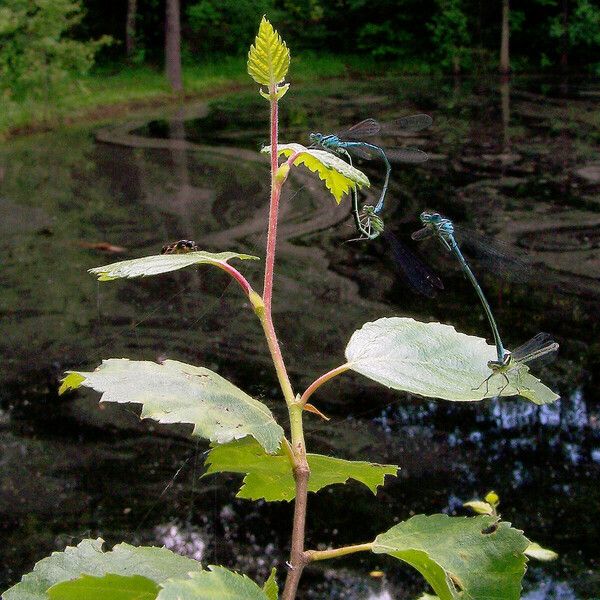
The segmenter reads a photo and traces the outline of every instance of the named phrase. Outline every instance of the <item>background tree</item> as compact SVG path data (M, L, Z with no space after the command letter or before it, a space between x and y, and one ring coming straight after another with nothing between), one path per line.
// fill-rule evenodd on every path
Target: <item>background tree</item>
M439 56L442 65L446 67L451 66L454 74L459 74L466 54L471 43L467 17L463 9L463 0L436 0L437 10L429 26L436 52Z
M51 94L56 95L77 77L86 73L93 65L96 52L104 45L110 43L110 38L105 35L94 41L85 41L77 40L72 37L74 28L80 23L83 17L82 7L78 0L4 0L0 10L0 87L6 96L34 96L48 99Z
M135 53L136 20L137 10L137 0L128 0L127 4L126 27L125 29L126 51L127 58L129 62L133 61Z
M248 46L254 38L256 22L265 14L273 15L273 0L200 0L190 5L186 10L190 28L193 34L190 38L191 51L202 55L218 53L239 55L246 54Z
M165 19L165 70L167 78L173 90L179 92L183 90L181 55L181 34L180 11L180 4L179 0L166 0Z
M505 75L510 73L510 54L509 50L510 30L510 9L509 0L502 0L501 38L500 61L500 72Z

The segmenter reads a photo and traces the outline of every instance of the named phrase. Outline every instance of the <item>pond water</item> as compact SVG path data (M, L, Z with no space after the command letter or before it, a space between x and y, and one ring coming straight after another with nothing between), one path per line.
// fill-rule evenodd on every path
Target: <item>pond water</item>
M42 557L90 535L114 542L163 544L208 563L223 563L261 580L275 564L283 581L292 510L288 503L254 504L235 499L238 476L200 479L206 444L188 440L187 432L138 421L135 406L98 406L96 394L83 392L57 397L57 382L67 368L92 369L109 356L154 360L169 357L214 369L269 405L284 420L274 375L255 317L223 273L210 269L97 285L85 269L117 260L158 252L164 243L186 237L213 251L234 250L263 256L268 195L268 160L256 151L268 139L266 103L252 91L103 128L82 127L17 139L0 147L0 349L0 439L2 462L0 489L0 589L4 589ZM314 401L332 420L326 423L310 415L305 420L310 451L401 465L401 473L374 496L357 484L329 488L309 498L308 546L363 542L415 513L467 514L460 505L493 489L500 494L502 515L536 541L560 553L556 563L531 563L524 583L526 600L600 598L597 539L600 534L600 324L600 85L516 79L512 83L410 79L332 80L319 85L294 86L281 103L282 141L306 141L307 131L330 131L372 115L385 120L418 111L434 116L434 126L406 141L429 152L431 160L420 166L395 165L385 215L386 227L408 240L423 209L432 207L481 234L479 250L492 236L530 268L494 261L485 253L472 254L472 265L488 295L509 349L543 330L552 333L561 346L558 361L532 370L562 396L555 405L538 407L519 399L457 405L390 391L356 375L338 377L315 395ZM347 339L365 322L393 314L452 324L460 331L489 338L488 327L471 287L452 260L432 243L416 248L444 280L445 290L434 299L419 297L403 282L383 241L343 243L354 235L347 198L338 207L320 181L297 168L283 197L273 313L293 383L299 392L320 374L342 363ZM358 556L308 568L300 598L415 599L425 588L409 568L380 556ZM379 163L363 163L373 183L372 200L383 177ZM243 270L258 289L261 265L243 265ZM383 570L384 578L368 577L372 570Z

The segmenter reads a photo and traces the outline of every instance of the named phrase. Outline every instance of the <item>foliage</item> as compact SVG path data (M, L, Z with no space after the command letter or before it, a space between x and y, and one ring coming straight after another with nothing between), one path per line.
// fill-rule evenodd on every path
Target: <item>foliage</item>
M109 574L127 577L138 575L159 584L173 577L187 577L189 573L200 570L201 566L198 562L178 555L164 548L150 547L136 547L123 543L117 545L110 551L102 552L103 539L85 539L75 547L68 546L63 552L56 552L38 562L30 573L23 576L22 580L2 595L3 600L46 600L48 590L53 586L62 582L78 579L82 574L100 577Z
M290 65L290 52L278 33L274 30L271 24L263 17L254 43L248 53L248 74L258 83L267 87L270 93L277 91L277 86L284 81ZM279 100L288 87L282 87L283 93L277 96Z
M216 266L222 266L234 257L243 260L258 260L258 257L230 252L214 253L199 251L183 254L165 254L149 256L128 260L90 269L89 272L97 276L99 281L108 281L121 278L143 277L161 274L198 264L208 264Z
M442 65L447 68L451 66L456 73L464 66L465 54L471 42L471 37L469 31L467 16L464 11L463 0L436 0L437 10L428 26L432 36L432 40L440 59Z
M88 600L103 600L107 598L114 600L154 600L159 592L159 586L153 581L139 575L127 576L108 574L100 577L84 575L76 579L61 582L51 587L48 591L49 600L80 600L84 598Z
M210 566L208 571L194 572L186 579L173 579L165 583L156 600L217 600L269 600L269 597L264 590L246 576L235 573L219 566Z
M237 497L253 500L263 499L267 501L291 501L295 496L295 487L293 475L291 471L288 457L281 449L276 455L269 455L254 441L248 438L212 448L206 460L208 467L206 475L223 472L232 472L246 475ZM351 461L315 454L307 454L308 461L311 471L308 487L309 491L316 492L329 485L347 483L350 478L363 484L375 494L378 487L383 485L386 475L395 476L399 468L394 465L383 465L360 461Z
M189 25L194 35L189 39L193 50L203 54L208 53L221 52L227 54L240 55L246 51L255 34L256 22L265 14L271 14L274 2L270 0L201 0L188 6L187 13L189 20Z
M499 522L496 517L484 516L470 518L441 515L418 515L393 527L376 538L373 552L388 554L409 564L420 571L441 600L457 600L464 597L473 600L488 600L495 598L506 600L518 600L520 596L520 580L525 571L526 558L523 554L529 543L519 530L511 528L509 523Z
M552 403L559 397L529 373L526 365L507 374L506 379L500 374L495 375L486 382L491 373L487 362L496 358L495 347L488 345L484 339L459 333L451 326L439 323L423 323L410 318L393 317L380 319L366 324L353 334L346 349L346 356L350 368L388 387L407 391L428 397L435 397L453 401L478 401L487 397L520 395L537 404Z
M141 418L151 418L163 423L184 423L193 424L194 428L192 433L218 443L224 443L250 435L269 453L277 451L284 431L275 421L271 412L267 407L212 371L172 360L166 360L160 364L146 361L131 361L127 359L107 359L93 372L71 372L61 386L61 393L83 386L89 387L103 394L100 401L122 403L139 403L143 405Z
M47 99L64 90L65 86L77 77L87 73L93 64L95 53L111 39L106 35L94 41L78 41L72 37L72 31L80 22L83 17L80 0L5 0L0 8L0 88L7 97L13 96L18 97L29 96Z
M324 181L327 188L339 204L343 196L350 193L355 185L359 188L365 186L369 188L370 184L366 175L343 160L339 156L323 150L307 148L300 144L293 143L278 146L278 154L289 157L295 154L299 155L293 162L294 166L303 165L313 172L317 173L320 179ZM261 152L270 153L270 146L265 146Z

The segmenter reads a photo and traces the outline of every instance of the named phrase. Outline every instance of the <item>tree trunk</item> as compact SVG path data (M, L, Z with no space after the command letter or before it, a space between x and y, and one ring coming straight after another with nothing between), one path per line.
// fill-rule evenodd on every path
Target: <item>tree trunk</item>
M561 56L560 60L561 70L566 71L568 67L569 34L568 30L569 22L569 5L568 0L563 0L562 5L562 19L563 33L561 41Z
M128 61L132 61L135 50L136 17L137 5L137 0L128 0L127 7L126 26L125 37L126 53Z
M455 52L452 58L453 74L455 77L460 75L461 71L461 67L460 60L459 56L457 52Z
M501 39L500 62L500 72L506 75L510 73L510 63L509 46L510 26L509 21L510 13L509 0L502 0L502 24Z
M179 0L166 0L165 48L165 69L167 78L172 87L173 91L179 92L183 90L181 63L181 40L180 17L180 4Z

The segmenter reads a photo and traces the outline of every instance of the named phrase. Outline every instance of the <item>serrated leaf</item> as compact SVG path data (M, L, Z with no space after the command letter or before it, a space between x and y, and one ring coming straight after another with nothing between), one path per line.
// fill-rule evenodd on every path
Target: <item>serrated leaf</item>
M154 600L158 595L160 588L154 581L138 575L126 576L108 574L100 577L84 575L80 578L55 584L48 591L49 600L104 600L108 599L113 600Z
M193 434L221 444L250 435L270 454L276 451L284 434L282 429L275 421L269 408L211 370L172 360L166 360L160 364L148 361L132 361L128 359L107 359L94 372L76 372L83 380L78 383L102 393L101 402L132 403L143 404L140 418L151 418L165 424L188 423L194 425ZM63 381L63 386L68 384L71 374Z
M493 515L493 507L489 504L487 502L474 500L474 501L465 502L462 506L470 508L478 514Z
M219 267L226 263L233 258L244 260L259 260L254 256L230 252L213 253L202 251L196 251L183 254L164 254L148 256L114 263L107 265L90 269L87 272L97 276L99 281L108 281L121 278L128 278L152 276L181 269L195 264L209 264Z
M369 187L370 183L366 175L346 162L339 156L323 150L308 148L300 144L292 143L278 145L278 155L290 156L296 153L300 154L292 163L296 166L303 164L310 170L317 173L320 179L324 181L327 188L339 204L344 194L348 194L355 186L360 187L364 186ZM264 146L260 152L270 153L270 146Z
M439 323L423 323L410 318L390 317L367 323L352 335L346 349L346 356L350 368L388 387L421 395L453 401L478 401L489 397L521 395L537 404L545 404L555 401L559 396L530 374L526 365L516 372L508 373L509 385L500 373L483 382L492 374L486 362L497 359L495 347L487 344L485 339L460 333L451 326Z
M135 575L139 575L159 584L171 577L186 577L188 573L201 570L201 565L197 561L175 554L166 548L150 547L135 547L124 543L116 545L111 551L102 552L103 539L85 539L75 547L68 547L62 552L55 552L38 562L30 573L24 575L21 581L2 594L3 600L47 600L49 588L61 582L79 578L83 574L100 577L108 573L127 577Z
M524 552L526 556L542 561L552 561L558 558L558 554L552 550L544 548L537 543L531 542Z
M523 553L530 542L519 531L491 516L465 517L450 517L446 515L417 515L376 537L372 551L377 554L385 553L408 563L420 572L441 600L516 600L520 599L521 581L525 571L526 558Z
M290 65L290 52L282 38L267 19L263 17L254 43L251 47L248 56L247 68L250 75L258 84L273 88L284 80Z
M278 600L279 593L279 589L276 578L276 569L272 568L271 572L268 578L263 587L263 590L268 599L269 600Z
M188 579L172 579L165 583L156 600L266 600L270 599L259 586L245 575L241 575L220 566L209 566L210 570L192 573Z
M252 439L248 438L212 448L205 461L208 467L206 475L221 472L230 472L244 474L243 484L236 497L254 500L261 499L268 501L291 501L295 496L295 484L289 460L281 449L276 455L269 455ZM352 479L364 484L374 493L383 484L386 475L395 475L400 467L393 465L384 465L359 461L351 461L315 454L306 454L311 473L308 484L308 490L314 492L333 484L343 484Z

